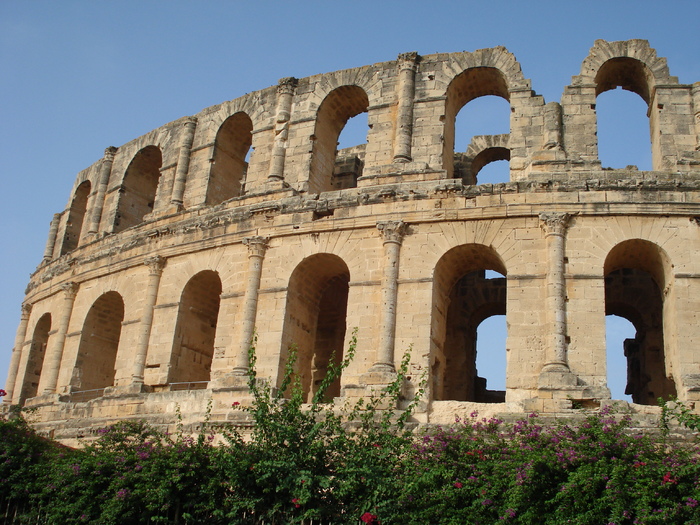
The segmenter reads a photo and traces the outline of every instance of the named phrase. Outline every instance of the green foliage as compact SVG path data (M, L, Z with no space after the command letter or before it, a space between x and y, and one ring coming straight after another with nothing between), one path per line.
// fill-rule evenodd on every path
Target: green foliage
M421 524L429 523L614 524L700 523L700 469L696 444L660 443L630 433L630 420L604 408L575 424L542 425L535 414L511 424L473 414L446 427L420 433L413 431L409 416L423 394L421 387L412 399L402 399L410 355L406 354L393 382L375 396L346 407L322 403L326 390L350 363L356 350L354 337L341 365L330 367L328 376L310 404L305 403L300 383L294 373L295 353L292 349L279 389L255 376L255 351L250 352L250 406L235 406L254 420L252 436L245 441L233 428L225 430L226 442L215 447L205 424L194 439L179 431L172 437L139 422L123 422L101 430L99 439L79 450L71 450L37 436L20 416L0 421L0 520L6 511L18 523L75 524L175 523L240 524L344 523ZM674 419L695 430L700 418L679 402L664 404L664 425ZM401 405L405 410L389 409Z

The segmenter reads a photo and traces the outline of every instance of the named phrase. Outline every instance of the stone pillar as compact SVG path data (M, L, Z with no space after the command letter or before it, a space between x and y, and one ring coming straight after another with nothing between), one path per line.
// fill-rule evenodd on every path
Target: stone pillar
M17 375L26 334L28 322L31 311L31 304L24 304L22 307L20 323L17 330L5 389L7 394L3 402L10 405L13 401L14 392L21 392L21 380L17 386ZM19 393L16 398L19 400Z
M402 221L382 221L377 223L377 227L383 237L384 253L384 264L381 288L381 309L379 321L380 335L376 361L372 367L372 371L394 372L394 348L396 317L397 287L400 251L402 240L406 232L407 225Z
M43 258L43 262L46 263L50 262L52 260L61 215L60 213L55 213L50 224L49 236L48 237Z
M178 206L183 206L183 199L187 178L189 167L191 152L197 121L197 117L186 117L184 123L184 129L182 135L175 177L171 197L171 204Z
M692 92L693 106L695 126L696 142L695 150L700 150L700 82L695 82L692 86Z
M263 260L267 246L268 239L260 236L244 238L243 243L248 247L248 264L247 281L244 298L242 323L235 361L235 365L232 374L237 375L246 375L248 371L248 353L254 333Z
M557 102L551 102L545 105L544 124L544 150L563 150L562 127L562 110L561 105Z
M277 89L278 95L275 122L275 137L272 151L268 176L268 182L283 181L286 147L293 97L298 81L296 78L288 77L279 80Z
M98 184L89 224L88 234L97 234L98 232L103 210L105 197L113 163L114 157L118 149L111 146L105 149L103 160L100 169Z
M540 386L545 388L570 387L576 385L576 379L568 368L567 348L566 299L565 264L564 257L565 232L571 215L564 213L548 213L542 212L539 216L546 240L548 265L547 270L546 284L547 290L546 301L550 339L548 346L547 362L544 366L540 375Z
M47 353L46 372L47 376L43 386L42 394L51 394L56 393L57 382L63 354L65 340L70 320L75 299L78 291L79 285L74 282L69 282L61 285L64 295L63 305L56 334L52 339L51 349Z
M399 54L398 59L399 78L398 81L398 106L395 124L396 130L396 134L394 146L394 162L410 162L412 159L411 152L413 121L413 107L415 88L415 76L418 59L418 54L414 52Z
M161 256L157 255L152 257L147 258L144 262L149 268L149 274L148 281L145 293L145 302L138 330L138 336L135 355L132 372L132 385L143 385L144 381L144 371L146 363L147 353L151 331L155 305L157 298L161 276L167 260Z

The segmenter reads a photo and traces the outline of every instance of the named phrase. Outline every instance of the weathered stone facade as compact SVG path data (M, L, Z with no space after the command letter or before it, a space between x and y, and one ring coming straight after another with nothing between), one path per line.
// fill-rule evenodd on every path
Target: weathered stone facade
M423 375L428 378L425 400L415 417L422 422L448 422L463 412L561 412L578 403L594 405L611 397L606 384L605 314L627 317L638 331L626 344L629 390L636 404L651 405L658 396L676 395L683 400L700 400L699 322L700 298L700 192L700 83L681 85L646 41L605 42L599 39L557 104L535 94L514 56L504 48L421 56L410 52L388 62L300 79L286 78L273 86L174 121L117 148L108 147L102 159L78 174L67 208L53 219L43 261L30 280L11 361L5 402L36 408L36 426L68 441L110 421L138 416L166 426L174 423L177 404L187 424L201 422L210 401L215 422L233 419L232 401L246 401L247 347L257 333L258 375L277 383L290 343L299 346L298 370L306 393L312 396L333 355L338 359L357 326L357 357L329 393L336 401L366 395L392 378L404 351L411 351L409 393ZM636 92L648 105L653 171L603 169L597 155L596 95L618 86ZM455 117L462 107L482 95L498 95L510 103L510 134L475 137L466 152L454 152ZM483 318L505 313L508 326L506 392L490 391L475 371L475 330ZM336 151L338 136L349 118L366 111L369 127L366 145ZM499 158L510 160L510 183L478 185L480 168ZM487 269L501 273L503 278L485 279Z

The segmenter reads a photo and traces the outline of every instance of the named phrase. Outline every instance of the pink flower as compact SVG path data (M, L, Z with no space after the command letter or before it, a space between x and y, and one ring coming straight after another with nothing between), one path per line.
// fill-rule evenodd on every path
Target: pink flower
M7 394L7 393L4 389L0 389L0 397L6 396Z
M662 483L665 484L669 483L672 484L676 484L677 482L677 480L673 479L670 472L667 472L663 477Z
M295 508L300 508L299 500L297 498L293 498L292 501L293 505L294 503Z
M240 402L236 401L237 402L233 402L232 405L234 407L240 406Z
M458 481L453 484L453 485L455 488L460 489L464 486L463 485L461 482Z

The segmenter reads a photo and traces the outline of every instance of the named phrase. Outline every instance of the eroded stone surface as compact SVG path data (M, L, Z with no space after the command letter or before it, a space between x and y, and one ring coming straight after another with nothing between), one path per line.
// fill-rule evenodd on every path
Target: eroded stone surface
M189 429L198 426L211 402L213 421L248 425L230 405L248 402L245 347L256 333L258 376L278 385L290 343L299 346L297 367L307 396L312 397L333 361L338 362L357 326L357 357L329 392L338 404L367 395L392 380L405 350L411 355L405 394L411 396L423 376L428 386L415 418L423 423L450 422L477 409L481 414L543 412L555 414L607 402L605 314L625 316L638 329L635 339L627 341L628 389L640 413L648 412L658 396L674 395L692 403L700 398L700 361L694 348L700 338L700 273L698 223L700 204L700 84L681 85L646 41L607 42L598 40L558 104L535 94L512 53L503 48L422 56L408 52L389 62L279 83L165 125L118 148L107 148L104 157L78 174L66 209L52 220L44 260L30 279L10 367L6 402L35 407L35 426L69 443L115 420L138 417L166 427L174 425L177 405ZM637 93L649 106L653 171L602 169L597 154L595 96L618 85ZM465 152L454 151L454 122L459 109L481 95L498 95L510 102L510 134L474 137ZM506 392L492 391L475 370L476 328L484 318L505 313L507 322ZM365 111L368 117L367 143L337 152L337 137L348 119ZM479 185L479 171L486 163L509 158L510 183ZM503 276L486 279L489 269Z

